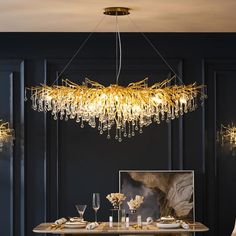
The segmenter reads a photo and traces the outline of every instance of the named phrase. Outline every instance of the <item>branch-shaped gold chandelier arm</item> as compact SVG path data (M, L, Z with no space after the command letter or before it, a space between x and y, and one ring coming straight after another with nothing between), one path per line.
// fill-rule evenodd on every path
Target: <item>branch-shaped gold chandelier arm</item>
M159 123L163 120L169 121L183 114L196 109L199 96L202 96L201 90L203 86L198 86L194 83L189 85L182 85L170 84L174 77L148 87L148 78L138 82L132 83L125 87L115 84L106 87L97 82L87 79L81 86L66 79L63 81L63 85L58 85L48 86L44 85L30 88L33 109L40 111L50 111L55 119L76 119L77 122L81 122L82 128L86 122L92 127L98 127L100 133L107 132L110 138L111 127L115 127L117 133L116 137L120 142L122 139L122 135L130 137L135 135L135 131L139 129L142 134L142 128L149 125L154 122Z

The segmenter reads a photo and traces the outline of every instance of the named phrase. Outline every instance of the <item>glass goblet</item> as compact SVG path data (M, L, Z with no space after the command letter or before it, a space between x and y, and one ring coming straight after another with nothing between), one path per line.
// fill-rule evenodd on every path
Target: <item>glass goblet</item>
M93 193L92 205L95 212L95 222L97 222L97 211L99 210L100 206L100 194L98 193Z
M83 221L84 220L83 217L85 211L87 207L87 205L84 205L76 204L76 208L80 216L80 220Z

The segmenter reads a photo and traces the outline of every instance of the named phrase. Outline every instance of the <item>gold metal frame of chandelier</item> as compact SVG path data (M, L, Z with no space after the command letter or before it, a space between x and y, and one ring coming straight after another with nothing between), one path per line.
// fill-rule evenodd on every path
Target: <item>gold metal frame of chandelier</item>
M122 7L109 7L105 8L103 13L106 15L115 16L121 16L128 15L130 14L129 9L130 11L130 8Z
M28 88L31 92L30 98L32 101L32 108L38 111L51 112L55 120L59 119L62 120L75 119L77 123L80 123L82 129L87 122L92 128L98 127L100 134L107 132L107 138L110 139L111 128L115 126L116 138L120 143L122 140L122 136L130 138L135 135L135 131L142 133L142 128L148 126L153 122L158 124L165 119L168 122L184 114L197 108L197 101L199 97L202 101L206 98L205 94L201 92L203 85L197 86L196 84L180 85L175 84L167 86L176 76L148 87L147 78L141 81L131 83L125 87L115 84L105 87L97 82L86 79L82 86L65 79L62 85L49 86L45 85Z

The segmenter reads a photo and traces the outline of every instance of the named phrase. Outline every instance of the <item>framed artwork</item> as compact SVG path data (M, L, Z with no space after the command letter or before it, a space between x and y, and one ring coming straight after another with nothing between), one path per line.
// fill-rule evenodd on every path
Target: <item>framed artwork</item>
M186 221L195 221L194 198L194 171L167 171L145 170L119 170L119 192L126 194L126 199L121 208L126 210L126 212L130 212L127 203L130 199L135 197L136 195L140 195L144 197L144 201L140 208L139 207L138 212L141 216L144 221L147 217L151 217L155 220L163 216L167 216L169 215L173 216L177 219L182 219ZM131 214L130 216L131 220L136 220L136 216Z

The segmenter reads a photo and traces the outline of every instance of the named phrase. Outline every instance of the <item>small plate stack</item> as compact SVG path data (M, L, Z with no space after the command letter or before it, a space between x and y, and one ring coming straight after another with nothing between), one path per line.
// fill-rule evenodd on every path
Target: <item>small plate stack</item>
M157 225L158 228L167 229L178 228L180 227L180 223L176 221L174 217L168 216L166 217L162 217L158 220Z
M82 221L78 219L75 217L74 218L70 218L70 220L66 222L64 226L66 227L64 228L85 228L87 224L87 221Z

